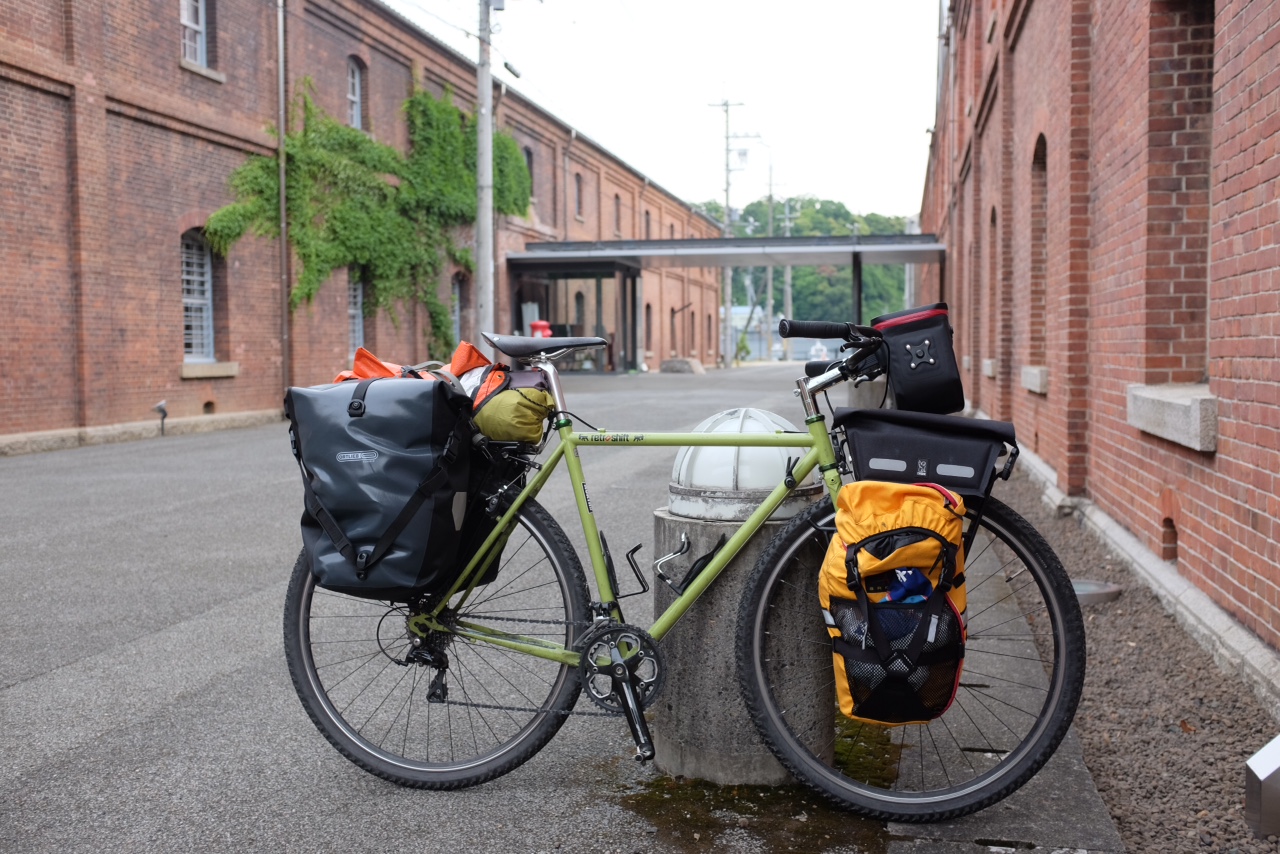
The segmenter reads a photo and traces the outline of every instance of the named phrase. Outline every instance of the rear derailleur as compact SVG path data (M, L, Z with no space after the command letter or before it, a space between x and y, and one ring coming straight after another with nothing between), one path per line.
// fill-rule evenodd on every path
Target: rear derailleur
M446 703L448 696L448 686L445 680L449 665L449 659L446 651L453 637L450 633L444 631L425 629L415 625L415 620L411 617L406 619L406 635L409 641L409 648L402 661L389 654L393 661L404 666L411 666L415 665L434 668L435 673L428 688L426 698L429 703Z

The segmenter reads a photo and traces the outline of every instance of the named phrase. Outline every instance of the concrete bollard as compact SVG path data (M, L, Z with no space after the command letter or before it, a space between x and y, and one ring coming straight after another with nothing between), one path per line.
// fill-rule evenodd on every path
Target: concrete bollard
M893 402L892 392L889 388L886 377L882 376L854 387L852 383L846 385L848 397L848 406L857 409L867 409L892 408Z
M721 785L744 784L775 785L791 779L757 734L741 697L737 674L739 655L735 650L738 609L753 567L771 538L784 526L786 519L823 494L821 484L805 483L737 556L662 641L663 660L668 680L651 713L657 767L667 774L707 780ZM664 565L664 573L676 583L682 580L688 567L699 557L712 551L721 535L730 535L785 473L787 449L751 448L684 448L677 457L673 476L671 506L655 511L655 555L669 555L680 550L682 533L689 538L688 553ZM758 410L732 410L707 419L695 431L716 432L758 432L795 428L778 416ZM655 617L665 610L677 596L665 583L655 578Z
M1280 737L1276 737L1246 761L1245 804L1245 820L1257 837L1280 834Z
M771 785L787 782L789 776L758 736L740 695L736 669L738 657L734 652L738 607L752 567L767 543L784 522L769 522L755 540L748 544L661 643L668 678L654 708L652 731L656 752L655 763L664 773L706 780L720 784L754 784ZM665 509L655 510L655 554L669 554L679 550L681 533L687 533L691 547L682 566L713 549L721 534L733 534L737 523L698 521L672 515ZM655 617L676 598L674 592L659 580L655 585ZM675 570L676 581L683 575L683 568Z

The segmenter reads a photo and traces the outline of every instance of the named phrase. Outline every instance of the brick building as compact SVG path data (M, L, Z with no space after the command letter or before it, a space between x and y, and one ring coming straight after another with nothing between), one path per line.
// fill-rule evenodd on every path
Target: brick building
M223 259L211 254L199 231L211 213L231 201L227 178L250 154L272 155L279 104L277 3L257 0L14 0L0 4L0 229L1 381L8 404L0 418L0 435L35 434L49 437L46 447L92 440L110 426L152 420L151 406L166 399L171 416L225 418L227 413L278 413L283 386L326 381L346 364L358 341L393 360L424 360L425 308L402 305L396 318L360 314L361 291L339 274L286 321L281 253L275 242L246 237ZM582 281L514 276L502 259L531 241L715 236L716 225L518 93L500 86L495 89L495 124L518 140L533 174L533 200L527 218L499 217L497 232L496 332L523 332L537 318L612 340L605 366L618 370L678 354L715 362L718 340L695 326L672 341L664 323L640 324L690 302L699 318L718 312L718 271L708 269L649 271ZM401 106L416 85L471 111L476 93L475 66L375 0L287 0L286 92L308 77L325 111L404 151L409 141ZM462 336L475 338L469 277L452 269L440 278L440 296L455 299L455 325Z
M1064 495L1086 499L1273 649L1280 646L1280 209L1280 157L1280 4L1256 0L954 0L945 4L938 105L922 211L921 230L937 233L948 248L948 265L924 279L920 295L949 301L971 405L996 418L1015 421L1021 441Z

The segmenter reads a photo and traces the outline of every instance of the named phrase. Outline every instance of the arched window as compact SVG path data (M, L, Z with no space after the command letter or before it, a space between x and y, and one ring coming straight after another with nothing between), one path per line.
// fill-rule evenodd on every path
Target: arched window
M349 356L354 357L356 350L365 346L364 283L356 268L349 270L348 291Z
M213 283L213 264L208 242L198 229L192 229L181 236L181 272L183 301L184 351L184 360L190 362L215 362Z
M354 56L349 56L347 62L347 86L348 120L349 126L358 129L365 129L367 124L365 106L365 69L361 60Z
M464 303L468 297L467 291L468 279L466 273L459 271L453 275L451 282L451 319L455 343L462 340L462 319L464 308Z
M1040 135L1036 142L1031 165L1030 246L1029 293L1028 366L1046 366L1046 329L1047 235L1047 144L1044 135Z
M998 325L999 308L998 304L1000 272L998 218L996 207L991 207L989 222L987 267L988 271L988 285L985 303L983 310L987 325L987 339L986 354L991 366L995 365L995 359L999 356ZM988 368L984 365L984 372Z
M675 239L675 228L673 223L669 225L669 239Z
M574 319L575 324L581 325L585 323L585 297L582 291L578 291L574 296Z
M620 235L622 231L622 206L621 199L619 194L615 194L614 199L614 229L615 233Z
M575 173L574 177L575 187L575 214L579 217L583 217L583 181L581 173Z

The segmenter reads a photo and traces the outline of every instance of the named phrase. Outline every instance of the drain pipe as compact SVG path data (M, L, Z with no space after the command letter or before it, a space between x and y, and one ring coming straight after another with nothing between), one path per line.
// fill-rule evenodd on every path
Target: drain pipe
M286 90L287 71L286 66L286 0L277 0L278 104L278 137L277 150L279 193L279 238L281 289L281 370L283 390L287 391L292 384L291 365L291 310L290 306L291 276L291 261L288 237L286 183L286 153L287 113Z

